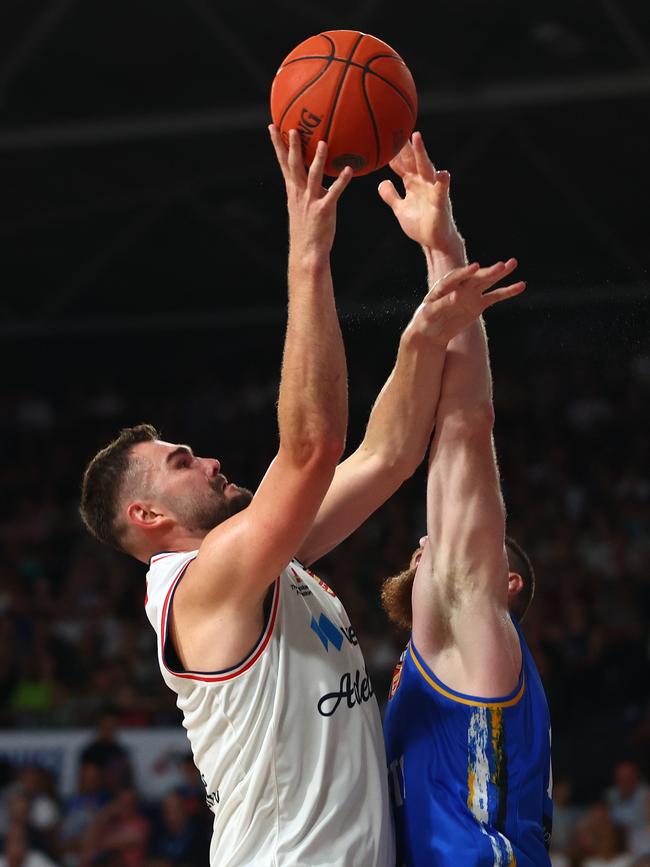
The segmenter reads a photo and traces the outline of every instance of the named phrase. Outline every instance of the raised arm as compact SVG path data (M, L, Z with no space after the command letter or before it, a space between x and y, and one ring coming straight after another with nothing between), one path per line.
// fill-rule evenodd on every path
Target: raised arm
M250 612L261 615L260 603L269 585L295 554L309 530L331 481L345 442L347 422L347 387L344 349L335 307L329 258L334 236L337 200L352 176L347 168L327 191L321 184L327 149L321 142L309 172L305 171L299 137L293 130L287 150L274 126L270 131L287 190L290 242L288 275L289 304L278 407L279 450L248 508L214 528L203 541L197 556L177 590L174 603L177 642L183 655L206 621L214 636L214 612L220 611L220 620L232 631L250 622Z
M488 305L509 296L499 292L481 299L480 295L492 282L485 282L484 272L467 280L468 273L458 272L445 282L441 279L455 268L466 263L464 242L454 223L449 196L449 176L447 172L436 172L428 157L420 135L416 134L390 165L403 184L404 196L400 195L391 181L381 182L379 195L391 208L406 235L421 245L426 257L430 290L401 337L395 366L372 408L364 438L358 449L337 467L334 479L312 528L298 554L302 561L309 564L336 546L391 496L422 462L431 438L439 395L447 343Z
M520 663L519 643L507 613L508 569L504 543L505 515L492 436L494 417L488 348L483 320L478 319L452 339L448 345L427 480L427 541L416 575L413 590L413 640L437 674L448 686L473 695L494 696L506 694L516 685ZM512 258L489 269L497 280L506 276L517 266ZM524 283L513 284L513 295L523 290Z

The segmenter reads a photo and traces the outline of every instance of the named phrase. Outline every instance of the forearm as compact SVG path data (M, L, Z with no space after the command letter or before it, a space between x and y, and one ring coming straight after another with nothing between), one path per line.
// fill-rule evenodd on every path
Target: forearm
M431 437L441 386L443 368L445 363L445 347L428 342L424 337L408 327L401 339L395 366L377 398L370 414L362 448L380 456L387 469L393 468L404 478L409 477L422 462Z
M482 316L449 342L447 353L438 415L457 413L468 415L478 410L481 414L492 405L492 384L487 337Z
M321 446L344 442L347 426L347 375L344 348L334 298L329 258L328 254L306 253L292 248L289 258L289 306L278 407L278 417L281 446L294 454L298 460L308 457L312 450Z
M459 409L466 410L486 405L491 401L492 391L487 340L483 319L479 317L467 328L451 340L448 344L440 400L440 411L445 412ZM427 264L428 284L430 289L451 270L467 264L466 243L460 234L456 231L447 241L437 247L423 247Z

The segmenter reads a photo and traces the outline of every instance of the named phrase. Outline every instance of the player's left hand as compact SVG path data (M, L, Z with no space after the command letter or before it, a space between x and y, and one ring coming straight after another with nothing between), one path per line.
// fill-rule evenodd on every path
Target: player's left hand
M521 294L527 286L522 280L504 287L486 291L509 274L517 267L517 261L512 257L505 262L499 262L483 269L476 263L455 269L435 283L415 313L407 328L422 335L430 343L446 347L450 340L465 329L490 306Z
M424 246L445 254L454 254L463 248L463 241L454 222L449 192L451 178L447 171L437 171L429 157L420 132L414 132L411 139L389 165L403 182L405 193L404 198L399 194L391 180L384 180L378 187L379 195L393 211L402 229L409 238Z

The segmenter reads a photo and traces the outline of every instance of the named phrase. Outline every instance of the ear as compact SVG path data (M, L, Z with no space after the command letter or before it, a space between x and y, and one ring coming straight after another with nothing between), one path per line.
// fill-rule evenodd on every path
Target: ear
M152 503L144 501L137 501L130 504L127 509L127 515L129 523L144 530L158 529L169 520L168 516L164 515L156 505Z
M523 580L520 574L511 571L509 572L508 591L508 598L511 599L517 596L523 588L524 584Z

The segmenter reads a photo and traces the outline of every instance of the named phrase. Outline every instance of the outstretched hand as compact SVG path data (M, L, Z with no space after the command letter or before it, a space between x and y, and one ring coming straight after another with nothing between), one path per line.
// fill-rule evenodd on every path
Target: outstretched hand
M415 132L399 153L389 164L391 168L403 182L405 195L401 197L392 181L384 180L378 187L379 195L393 211L401 227L407 236L421 245L443 253L454 253L464 245L454 221L449 193L450 177L448 171L437 171L429 157L421 133Z
M289 215L291 248L298 248L301 253L329 253L333 243L336 225L336 204L354 174L348 165L328 189L323 186L323 175L327 157L327 145L323 140L318 143L314 158L309 169L305 168L301 141L297 130L290 130L288 147L284 142L276 125L270 125L269 130L275 151L285 182Z
M427 294L415 313L408 327L421 334L431 343L446 346L449 341L466 328L490 306L521 294L527 285L522 281L487 292L497 282L510 274L517 266L517 261L512 258L504 262L499 262L483 269L476 263L455 269L438 281Z

